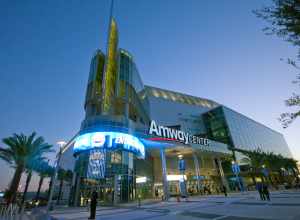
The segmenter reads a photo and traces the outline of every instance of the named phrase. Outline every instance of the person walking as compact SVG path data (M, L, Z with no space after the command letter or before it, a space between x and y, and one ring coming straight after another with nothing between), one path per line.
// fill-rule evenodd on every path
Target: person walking
M159 196L159 193L157 187L155 190L155 194L156 200Z
M270 194L268 189L268 185L267 184L263 184L262 191L267 200L270 201Z
M90 215L89 219L95 219L96 213L97 202L98 196L96 191L93 191L91 196L90 211Z
M265 196L264 196L262 183L257 183L256 187L259 193L260 197L261 200L265 200Z
M227 196L227 189L224 184L223 186L222 184L222 190L225 196L226 198Z

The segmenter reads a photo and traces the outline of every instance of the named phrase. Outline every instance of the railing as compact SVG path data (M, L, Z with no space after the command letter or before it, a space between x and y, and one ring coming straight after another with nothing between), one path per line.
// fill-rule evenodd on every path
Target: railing
M20 213L20 207L16 204L11 204L7 206L6 204L0 204L0 220L46 220L51 219L49 215L44 211L39 209L33 209L29 212L24 212L24 210L23 209Z
M11 220L13 219L18 215L19 207L17 204L10 204L7 206L6 204L2 204L0 207L0 220Z

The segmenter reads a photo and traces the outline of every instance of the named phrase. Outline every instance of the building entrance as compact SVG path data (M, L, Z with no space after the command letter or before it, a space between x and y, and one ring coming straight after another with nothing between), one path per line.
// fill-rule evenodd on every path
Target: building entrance
M90 179L82 179L82 183L80 185L80 206L87 206L89 205L91 196L94 191L97 192L98 196L98 204L105 205L109 205L113 204L114 195L114 188L112 182L108 177L105 181L101 180L102 181L98 181Z

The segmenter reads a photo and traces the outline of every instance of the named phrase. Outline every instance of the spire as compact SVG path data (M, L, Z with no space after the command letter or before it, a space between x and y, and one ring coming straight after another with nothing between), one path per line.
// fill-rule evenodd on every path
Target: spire
M114 18L113 17L113 12L114 0L111 0L110 14L108 32L106 48L106 60L104 68L105 70L103 84L102 88L103 90L103 103L102 112L107 113L112 110L113 105L112 105L115 94L117 79L117 64L118 42L118 32L117 25Z
M114 0L111 0L111 2L109 14L108 30L107 35L107 41L106 48L106 52L108 51L109 39L111 28L111 26L113 18L113 12L114 4Z
M110 24L113 16L113 14L114 0L111 0L110 13L109 22Z

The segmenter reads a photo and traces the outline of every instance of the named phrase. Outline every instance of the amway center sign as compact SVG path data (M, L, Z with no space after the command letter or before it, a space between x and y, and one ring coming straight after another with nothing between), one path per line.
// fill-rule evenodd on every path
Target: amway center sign
M167 139L172 140L183 142L185 144L198 144L206 146L209 146L210 142L210 140L205 138L197 137L199 136L190 135L189 133L179 130L171 128L164 126L158 126L154 120L152 120L150 125L149 132L150 135L155 135L161 137L163 137Z

